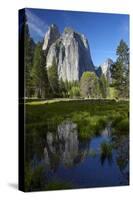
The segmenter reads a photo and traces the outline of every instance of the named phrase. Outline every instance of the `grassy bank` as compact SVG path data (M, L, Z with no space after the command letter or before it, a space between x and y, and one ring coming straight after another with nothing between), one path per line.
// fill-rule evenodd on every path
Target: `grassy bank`
M79 130L81 138L85 138L89 136L98 130L103 128L103 127L107 122L108 121L112 121L116 129L120 129L121 130L122 128L127 131L128 129L128 124L129 102L127 101L119 101L117 102L113 100L68 100L70 101L64 100L62 101L57 99L57 100L44 101L40 102L31 102L27 104L26 105L26 121L27 127L32 127L37 126L48 125L49 127L56 126L64 120L70 120L75 123L77 123Z

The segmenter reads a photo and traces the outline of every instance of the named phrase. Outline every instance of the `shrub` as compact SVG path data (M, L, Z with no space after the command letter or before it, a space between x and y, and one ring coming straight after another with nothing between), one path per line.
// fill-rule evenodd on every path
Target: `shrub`
M126 118L119 121L119 122L115 124L115 127L114 127L116 131L127 132L128 134L129 130L129 120L130 119Z
M72 98L75 97L79 97L80 95L80 90L78 86L74 86L70 89L69 93L71 98L72 96Z
M98 79L95 73L93 72L92 72L87 71L83 73L81 78L80 81L80 92L81 96L87 98L85 97L90 98L98 98L99 96L99 84Z

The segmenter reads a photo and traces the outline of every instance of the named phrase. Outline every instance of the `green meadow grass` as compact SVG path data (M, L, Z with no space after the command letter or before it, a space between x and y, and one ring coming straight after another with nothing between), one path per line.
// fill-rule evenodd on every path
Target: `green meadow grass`
M129 122L128 116L129 110L129 102L127 101L119 101L117 102L113 100L71 100L67 101L55 100L50 101L36 102L31 102L26 104L26 126L30 128L31 127L37 126L48 125L49 127L56 126L63 121L68 119L75 123L77 123L79 131L79 137L82 139L89 139L95 132L95 134L101 129L105 126L108 121L111 121L115 128L115 130L119 130L121 131L123 129L127 131L128 130Z

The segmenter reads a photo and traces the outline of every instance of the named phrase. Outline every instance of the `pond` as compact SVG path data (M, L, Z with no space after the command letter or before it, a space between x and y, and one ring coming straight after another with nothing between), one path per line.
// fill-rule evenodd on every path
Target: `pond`
M25 167L26 173L25 187L26 187L28 191L45 190L59 189L78 188L101 187L108 186L129 185L129 141L128 134L114 134L112 130L113 130L112 123L108 122L105 127L92 137L84 140L79 137L79 132L78 125L70 120L65 120L58 125L50 127L46 126L37 126L31 127L27 129L26 144L26 163Z

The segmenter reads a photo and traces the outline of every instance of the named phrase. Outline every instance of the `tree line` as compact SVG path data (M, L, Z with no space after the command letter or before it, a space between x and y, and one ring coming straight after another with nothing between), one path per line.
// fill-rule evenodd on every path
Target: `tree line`
M62 97L73 98L73 97L77 98L81 97L86 98L129 98L129 49L127 44L122 40L120 42L116 50L117 57L116 62L110 68L112 81L110 84L107 79L103 74L99 78L95 72L91 72L87 71L83 73L79 81L68 82L58 78L58 70L57 72L58 66L56 65L56 61L54 58L52 65L46 70L46 57L42 49L42 41L35 44L33 40L30 36L28 25L25 18L24 24L22 30L23 35L24 33L24 54L25 86L25 97L29 98L33 97L40 98L47 98Z

